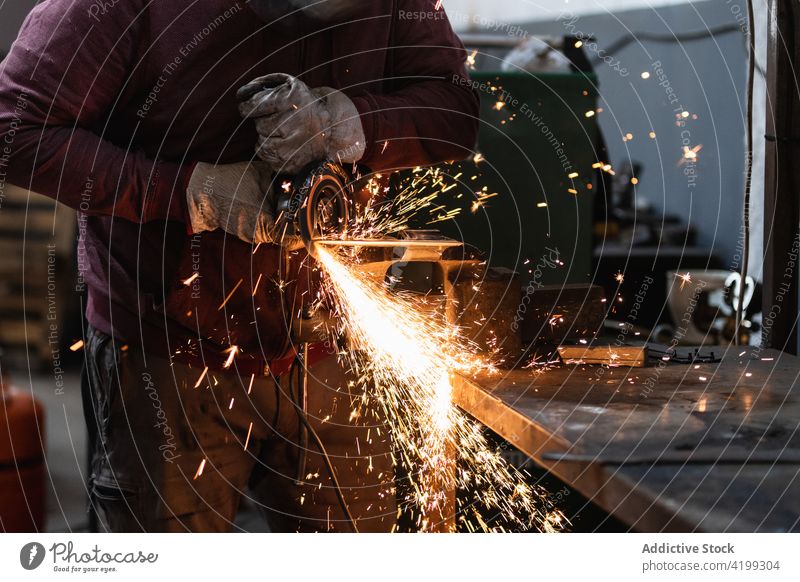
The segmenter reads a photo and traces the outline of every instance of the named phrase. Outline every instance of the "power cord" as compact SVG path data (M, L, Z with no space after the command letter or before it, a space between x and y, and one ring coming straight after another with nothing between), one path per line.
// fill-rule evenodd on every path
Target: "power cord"
M301 406L296 402L294 398L289 398L297 414L300 421L314 441L321 453L332 480L337 497L351 529L355 533L359 533L357 525L344 497L343 490L341 486L329 455L319 435L309 421L306 413ZM293 387L299 367L300 357L295 358L289 373L290 392L293 396L296 393ZM303 388L306 390L307 386Z
M633 32L625 34L611 44L605 49L606 53L611 54L621 49L635 41L644 40L652 42L669 43L676 43L700 40L707 38L712 38L719 35L740 31L740 26L737 24L730 24L709 29L679 34L664 34L644 32ZM594 57L593 62L600 62L602 59Z
M625 47L633 42L642 40L651 42L664 43L673 43L690 42L742 31L739 23L724 25L709 29L679 34L664 34L644 32L634 32L625 34L608 46L605 50L606 54L611 54ZM758 71L761 75L765 74L764 70L757 64L753 58L754 69ZM602 62L602 58L595 56L590 60L595 64Z
M736 307L734 334L735 346L740 344L740 327L743 323L744 315L744 297L749 265L749 259L750 245L749 241L750 231L750 211L753 155L753 106L756 52L755 47L755 20L752 0L747 0L748 22L748 68L746 126L746 145L744 205L743 216L743 248L739 290L739 297Z

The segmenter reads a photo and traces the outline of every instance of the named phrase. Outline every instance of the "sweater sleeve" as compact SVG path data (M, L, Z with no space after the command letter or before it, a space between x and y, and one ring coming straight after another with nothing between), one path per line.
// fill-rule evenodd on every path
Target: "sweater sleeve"
M477 140L479 108L479 97L466 80L468 76L465 65L467 56L462 44L452 29L443 8L436 10L431 0L399 0L393 23L394 31L392 45L389 49L390 76L386 84L393 88L385 94L368 93L356 96L353 101L360 114L368 147L361 162L376 171L421 165L466 158L471 154Z
M186 201L181 189L187 180L189 168L149 158L140 152L113 144L103 136L103 127L137 63L143 2L120 2L101 14L96 2L85 0L51 0L36 6L26 20L6 59L0 65L0 162L9 183L46 195L85 214L113 216L140 223L156 220L186 221Z

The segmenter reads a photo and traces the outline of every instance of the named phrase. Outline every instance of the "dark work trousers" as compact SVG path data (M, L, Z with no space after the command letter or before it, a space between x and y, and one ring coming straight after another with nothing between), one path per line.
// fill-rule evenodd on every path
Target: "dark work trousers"
M242 495L249 496L264 514L272 531L284 532L351 531L324 460L312 436L305 439L296 409L296 382L289 382L289 373L276 382L270 376L241 377L234 371L208 371L197 385L203 371L143 354L138 350L116 344L106 335L90 329L86 345L87 357L83 380L84 399L91 407L86 416L94 443L89 481L90 502L100 532L218 532L231 530ZM360 394L350 393L351 379L332 356L310 368L307 390L307 415L330 457L349 508L362 532L390 532L396 520L396 500L388 428L370 413L360 408Z

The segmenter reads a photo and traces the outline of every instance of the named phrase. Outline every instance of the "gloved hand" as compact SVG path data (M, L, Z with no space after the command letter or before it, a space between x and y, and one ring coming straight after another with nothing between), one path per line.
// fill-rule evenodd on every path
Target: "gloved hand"
M264 162L245 162L222 165L197 163L190 178L187 190L187 201L192 230L196 233L213 230L220 228L246 242L255 243L271 243L276 241L274 209L275 195L270 188L273 174Z
M273 74L255 79L240 89L237 95L240 103L239 110L244 118L254 118L259 137L256 152L259 158L268 163L273 170L282 173L295 174L312 162L329 159L342 163L356 162L362 158L366 149L365 137L357 109L349 98L337 90L327 87L311 89L301 80L286 74Z

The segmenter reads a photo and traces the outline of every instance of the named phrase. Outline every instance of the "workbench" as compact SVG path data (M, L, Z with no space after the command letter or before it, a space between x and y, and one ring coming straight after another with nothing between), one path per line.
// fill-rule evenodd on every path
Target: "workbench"
M636 531L774 532L800 531L800 359L775 351L733 347L716 349L722 360L716 363L680 364L658 360L656 364L643 368L574 365L512 370L474 377L458 376L454 381L454 398L457 405L545 468Z

